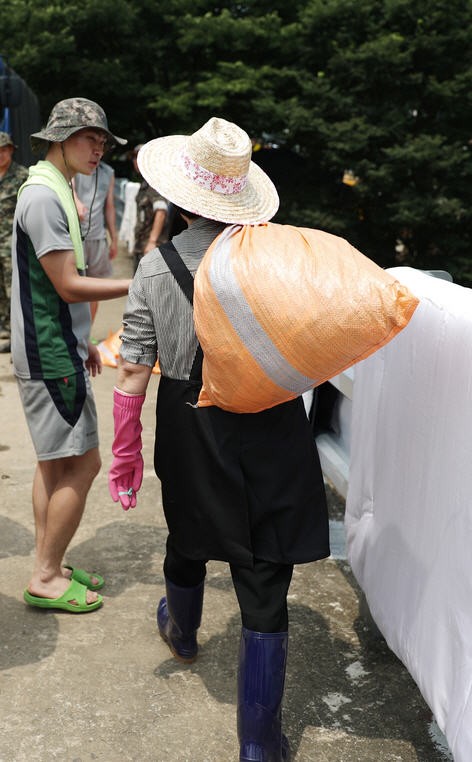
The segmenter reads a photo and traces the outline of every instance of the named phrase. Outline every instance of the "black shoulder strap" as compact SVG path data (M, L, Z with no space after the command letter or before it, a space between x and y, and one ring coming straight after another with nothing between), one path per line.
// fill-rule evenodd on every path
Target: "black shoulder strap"
M171 273L189 302L193 307L194 279L175 247L173 243L170 241L159 246L159 250ZM202 381L202 374L203 352L199 343L198 344L190 375L190 381L195 382L201 385Z
M174 277L189 302L193 307L193 298L194 284L193 277L177 251L173 243L170 241L159 246L159 250L163 257L171 273Z

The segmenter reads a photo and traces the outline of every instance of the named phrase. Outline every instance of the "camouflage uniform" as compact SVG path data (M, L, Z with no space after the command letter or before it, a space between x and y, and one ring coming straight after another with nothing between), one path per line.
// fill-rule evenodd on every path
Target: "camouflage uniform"
M5 174L0 179L0 339L8 341L10 334L10 301L11 279L11 239L13 218L16 205L18 189L28 176L28 169L12 161ZM0 133L0 146L13 145L10 139L4 138L5 133Z
M156 210L161 209L167 212L167 201L145 181L143 180L136 196L137 218L135 229L135 241L133 254L136 267L142 257L150 235ZM159 240L156 244L156 247L168 240L167 229L167 225L165 224Z

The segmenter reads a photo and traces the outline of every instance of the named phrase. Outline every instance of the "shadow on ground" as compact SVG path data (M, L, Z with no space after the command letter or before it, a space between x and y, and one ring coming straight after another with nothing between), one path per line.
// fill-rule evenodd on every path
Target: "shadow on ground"
M156 549L165 548L167 531L163 528L152 525L117 521L98 528L93 537L74 546L67 554L67 563L73 566L79 566L90 571L97 570L107 581L106 595L115 598L138 582L147 585L162 585L163 578L160 565L158 575L155 570Z
M0 670L9 670L22 665L31 665L48 657L55 652L58 634L58 623L55 616L44 616L44 612L26 606L21 600L0 594L0 610L2 614L2 641L0 649Z
M417 688L410 676L382 639L373 634L363 620L358 620L356 628L360 638L360 648L356 653L345 641L332 637L327 620L318 613L301 604L290 607L290 642L284 708L284 727L295 755L307 727L337 730L357 738L395 739L412 744L419 759L430 762L444 759L434 747L425 731L418 736L418 721L423 720L424 729L431 718L431 713L419 696ZM223 633L213 636L205 643L195 664L181 669L189 669L199 677L212 697L221 702L236 705L236 672L240 627L239 616L234 616ZM176 661L170 658L154 669L156 678L167 679L176 674Z
M34 548L34 536L32 532L17 522L5 516L0 516L0 535L1 539L0 552L0 559L17 556L29 556Z

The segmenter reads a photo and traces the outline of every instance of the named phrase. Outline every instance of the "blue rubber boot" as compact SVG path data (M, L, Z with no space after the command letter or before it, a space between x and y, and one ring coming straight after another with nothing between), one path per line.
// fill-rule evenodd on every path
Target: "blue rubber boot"
M184 663L191 663L195 661L198 651L196 632L200 625L203 602L204 586L204 580L196 587L187 588L175 585L166 578L166 596L160 600L157 610L157 623L160 635L167 644L175 658Z
M243 627L241 638L238 679L238 735L240 746L240 762L288 762L290 756L288 742L281 730L281 710L284 688L288 641L288 633L262 633L251 631Z

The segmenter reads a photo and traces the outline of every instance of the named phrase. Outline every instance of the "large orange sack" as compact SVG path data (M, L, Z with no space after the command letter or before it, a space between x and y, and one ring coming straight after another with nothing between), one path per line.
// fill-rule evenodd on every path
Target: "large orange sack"
M419 302L407 288L340 237L318 230L269 223L255 226L230 226L215 240L203 258L195 277L194 310L196 331L204 353L203 385L198 402L199 406L215 405L232 412L257 412L296 397L370 355L389 341L406 326Z

